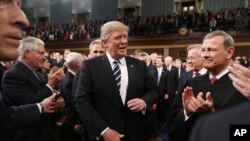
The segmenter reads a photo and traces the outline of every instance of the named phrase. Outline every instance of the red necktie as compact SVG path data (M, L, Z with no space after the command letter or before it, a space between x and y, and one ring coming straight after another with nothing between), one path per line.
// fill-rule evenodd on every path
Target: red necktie
M212 85L217 81L217 78L216 77L212 77L210 80Z

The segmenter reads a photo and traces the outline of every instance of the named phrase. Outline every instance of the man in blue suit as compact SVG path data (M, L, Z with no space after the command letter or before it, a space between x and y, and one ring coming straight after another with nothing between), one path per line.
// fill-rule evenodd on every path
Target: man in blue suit
M148 112L157 98L156 86L150 73L145 63L139 60L127 56L128 36L128 27L125 25L117 21L112 21L105 24L101 27L101 39L103 44L106 49L106 53L102 56L91 59L84 62L83 66L80 70L80 76L75 94L76 96L76 108L83 123L86 129L87 137L90 141L100 140L103 141L145 141L147 138L144 132L145 122Z

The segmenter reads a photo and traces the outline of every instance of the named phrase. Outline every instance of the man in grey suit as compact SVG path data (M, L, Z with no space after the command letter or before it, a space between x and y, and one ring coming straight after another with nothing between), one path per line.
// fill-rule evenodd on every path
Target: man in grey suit
M80 71L80 78L78 82L76 93L76 108L82 121L86 127L87 137L90 141L98 140L111 141L119 141L123 140L130 141L146 141L146 136L144 133L145 120L147 116L147 111L151 108L153 103L157 98L156 86L145 63L139 60L127 56L128 34L128 27L117 21L112 21L105 24L101 27L101 39L106 51L105 55L85 61ZM115 74L113 73L113 69L117 70Z

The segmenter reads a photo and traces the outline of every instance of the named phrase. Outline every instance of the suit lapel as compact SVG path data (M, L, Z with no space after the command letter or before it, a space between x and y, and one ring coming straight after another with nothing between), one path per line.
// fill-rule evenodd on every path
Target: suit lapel
M125 57L127 66L128 74L128 86L127 91L126 98L125 102L127 102L128 98L129 100L130 95L132 92L131 93L132 87L133 86L134 86L136 82L136 75L135 77L136 73L136 69L132 61L127 57Z
M18 68L24 72L25 75L26 73L26 75L33 83L39 87L42 85L40 84L44 84L42 82L38 80L38 79L35 75L26 65L19 61L15 62L18 64L16 64ZM38 76L39 78L39 75Z

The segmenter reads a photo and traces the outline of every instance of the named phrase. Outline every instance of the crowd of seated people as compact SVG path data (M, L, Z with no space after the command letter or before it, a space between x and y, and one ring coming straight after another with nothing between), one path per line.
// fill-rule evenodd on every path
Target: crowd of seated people
M216 12L210 12L209 10L200 12L182 12L178 14L174 13L171 15L151 16L153 17L142 18L139 16L132 19L125 17L117 20L121 21L128 26L129 26L130 30L129 32L130 36L160 35L170 33L177 33L178 29L182 27L185 27L191 31L212 31L220 29L227 30L236 30L245 29L249 28L250 16L250 10L247 8L240 8L228 9L226 8ZM98 38L100 34L100 27L109 20L91 20L86 24L57 24L39 25L36 27L30 27L25 29L24 36L33 36L41 39L46 42L46 41L57 40L83 40L89 38Z

